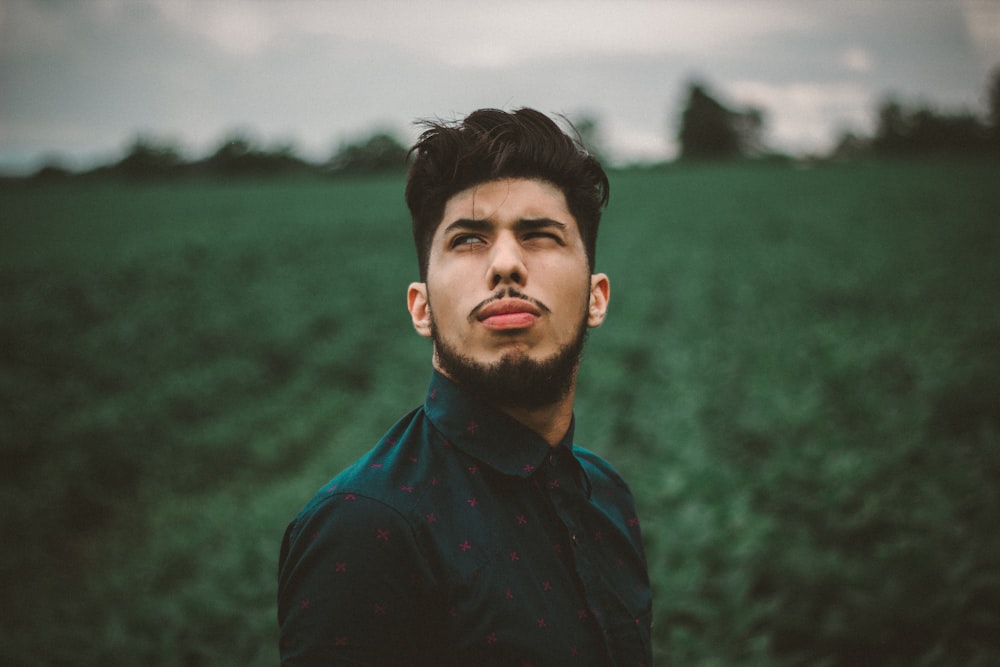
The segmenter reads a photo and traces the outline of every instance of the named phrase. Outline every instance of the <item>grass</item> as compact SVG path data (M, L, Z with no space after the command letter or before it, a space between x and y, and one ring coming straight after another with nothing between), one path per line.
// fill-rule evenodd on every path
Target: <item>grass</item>
M656 598L654 636L657 661L696 665L994 664L1000 654L1000 355L1000 196L992 185L997 163L938 160L908 163L864 163L800 169L777 165L713 165L615 173L597 262L612 278L611 316L589 341L577 405L579 442L612 459L631 483L640 507ZM429 347L411 331L403 294L416 272L399 178L347 181L139 184L5 184L0 187L0 401L0 454L3 549L0 656L6 664L270 665L276 662L274 607L277 548L283 527L315 488L372 445L390 423L421 400L429 372Z

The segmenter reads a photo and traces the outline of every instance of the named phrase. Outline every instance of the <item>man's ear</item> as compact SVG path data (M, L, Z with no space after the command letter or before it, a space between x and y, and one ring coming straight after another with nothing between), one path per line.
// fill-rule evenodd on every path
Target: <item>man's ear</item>
M591 285L589 306L587 323L589 327L597 327L601 325L606 315L610 296L610 283L608 277L602 273L591 275Z
M429 304L427 297L427 290L426 283L418 282L414 282L409 285L407 295L407 302L413 325L418 334L425 337L431 337L431 316Z

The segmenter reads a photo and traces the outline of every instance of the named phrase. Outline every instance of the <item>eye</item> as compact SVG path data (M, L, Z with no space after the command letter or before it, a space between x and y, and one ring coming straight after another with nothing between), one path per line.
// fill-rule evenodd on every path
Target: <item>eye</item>
M451 248L455 248L465 246L472 246L483 242L482 237L474 234L459 234L453 238L449 244Z
M564 245L562 237L553 232L533 231L525 234L523 238L526 240L543 241L551 241L559 245Z

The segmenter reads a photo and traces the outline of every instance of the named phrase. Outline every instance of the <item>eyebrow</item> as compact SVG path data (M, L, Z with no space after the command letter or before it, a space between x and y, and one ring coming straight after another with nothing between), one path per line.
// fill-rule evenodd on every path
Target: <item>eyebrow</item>
M482 219L461 218L447 225L443 231L444 236L456 230L485 232L489 231L495 227L495 223ZM515 231L521 232L555 228L563 232L567 226L561 222L547 218L525 218L517 221L514 225Z

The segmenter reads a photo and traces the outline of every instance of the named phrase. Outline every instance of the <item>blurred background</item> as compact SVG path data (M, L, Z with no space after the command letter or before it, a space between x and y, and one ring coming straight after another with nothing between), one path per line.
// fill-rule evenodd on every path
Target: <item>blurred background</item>
M676 127L693 82L710 88L724 105L761 111L761 136L768 150L801 156L828 154L846 134L870 136L876 127L875 109L889 101L948 114L988 112L987 86L992 68L1000 61L1000 8L995 0L797 2L793 0L622 2L592 0L490 3L359 1L230 2L219 0L87 0L80 2L5 0L0 6L0 170L25 172L51 161L76 170L115 160L138 136L171 144L187 159L202 157L235 132L262 146L287 149L311 161L327 160L338 145L384 130L408 144L416 135L413 119L462 115L482 106L529 106L595 122L607 157L618 163L670 161L680 153Z
M590 338L577 405L579 443L609 458L631 483L639 505L654 586L657 665L992 665L1000 662L1000 204L1000 4L997 0L660 2L224 2L220 0L0 0L0 551L0 659L6 664L267 665L277 662L275 604L277 551L284 526L320 485L374 444L391 423L422 400L430 370L429 345L412 333L402 295L417 271L403 198L406 153L422 118L457 118L477 108L531 106L562 118L610 168L612 191L597 258L615 288L609 321Z

